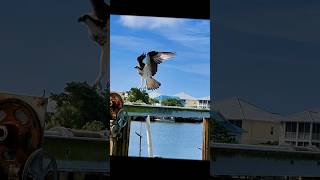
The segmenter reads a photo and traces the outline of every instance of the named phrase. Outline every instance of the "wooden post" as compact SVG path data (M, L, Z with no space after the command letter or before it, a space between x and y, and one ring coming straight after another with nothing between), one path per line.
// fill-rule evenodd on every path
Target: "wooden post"
M106 34L107 32L106 39L107 39L106 42L106 58L107 56L106 63L106 72L107 70L105 77L106 85L110 91L110 14L107 20L107 24L106 29L107 27Z
M203 138L202 145L202 160L210 160L210 142L209 144L210 138L209 138L210 136L210 131L209 127L210 127L209 125L210 121L209 119L203 118L203 133L202 140Z

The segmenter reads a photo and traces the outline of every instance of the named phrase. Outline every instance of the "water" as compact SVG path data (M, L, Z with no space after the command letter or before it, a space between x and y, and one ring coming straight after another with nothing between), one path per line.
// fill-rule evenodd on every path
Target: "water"
M151 122L151 134L153 149L153 153L154 157L170 158L179 159L188 159L201 160L202 156L202 123L181 123L159 122ZM142 135L141 148L142 146L141 157L148 157L147 146L146 129L145 122L132 121L131 124L130 134L129 151L129 156L139 156L139 136L134 132L140 133L141 122L142 123L142 127L141 131Z

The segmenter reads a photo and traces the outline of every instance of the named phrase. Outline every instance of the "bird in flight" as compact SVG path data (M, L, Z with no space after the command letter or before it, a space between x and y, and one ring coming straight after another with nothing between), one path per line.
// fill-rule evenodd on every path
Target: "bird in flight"
M153 90L158 89L161 85L161 83L154 79L153 76L157 73L158 65L162 63L163 61L171 58L175 56L177 54L174 52L163 52L151 51L147 53L144 53L138 57L137 56L138 65L133 68L136 68L138 72L141 77L141 88L145 88L149 90ZM146 57L147 57L146 63L143 62Z
M110 6L105 3L104 0L90 0L91 4L93 8L93 12L85 14L80 17L79 16L78 22L82 22L83 23L87 26L89 35L89 38L93 41L98 44L101 49L100 58L100 68L98 76L95 81L94 86L99 88L101 91L103 87L102 83L106 85L108 84L107 82L109 78L108 79L107 67L109 64L109 60L107 59L108 55L105 54L109 52L107 50L108 44L108 40L110 13ZM100 82L103 80L105 82Z

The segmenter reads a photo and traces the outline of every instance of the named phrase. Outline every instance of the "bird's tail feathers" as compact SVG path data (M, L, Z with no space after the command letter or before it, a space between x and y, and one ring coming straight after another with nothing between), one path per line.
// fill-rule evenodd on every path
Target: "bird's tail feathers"
M149 90L153 90L158 89L161 85L162 84L151 77L146 80L147 88Z

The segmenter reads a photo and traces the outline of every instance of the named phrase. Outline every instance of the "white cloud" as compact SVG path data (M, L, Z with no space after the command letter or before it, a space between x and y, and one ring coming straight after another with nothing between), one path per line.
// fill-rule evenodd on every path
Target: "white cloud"
M196 21L188 19L172 18L155 17L133 16L121 16L119 21L123 26L134 29L139 29L150 30L157 33L167 39L174 42L186 47L190 48L198 52L209 52L210 44L210 25L209 21L204 20L200 20Z
M178 57L174 60L179 63L175 65L164 64L161 66L187 73L190 73L203 76L209 76L210 74L210 34L210 25L209 21L202 20L196 21L187 19L167 18L152 17L132 16L120 16L118 23L130 29L149 30L180 46L169 46L177 49L168 49L167 45L155 40L151 39L128 35L111 35L111 45L119 45L119 46L130 50L137 53L137 49L147 52L147 51L156 49L159 51L176 51ZM184 62L188 61L188 63Z
M184 72L189 73L205 76L209 76L210 74L210 63L196 63L198 64L193 64L175 65L166 65L168 64L161 65L164 67L173 69Z
M133 52L137 52L137 50L144 51L146 52L150 50L156 49L160 49L164 47L161 43L153 41L154 40L149 39L132 36L122 35L112 35L111 38L111 46L118 45L124 48Z
M201 52L205 51L208 52L210 47L210 38L206 36L202 35L199 35L197 36L193 34L189 34L181 32L181 30L176 31L166 32L165 35L169 40L174 41L180 44L189 48L191 48L198 52L201 51Z
M174 18L153 17L136 16L120 16L120 18L119 22L124 26L131 28L137 28L137 29L141 28L148 29L167 28L173 27L178 25L183 22L183 20Z
M210 48L210 31L209 22L205 21L189 21L191 20L187 21L178 28L166 29L162 29L161 32L167 39L177 42L186 47L187 47L191 48L197 52L201 51L201 52L205 51L208 52Z

